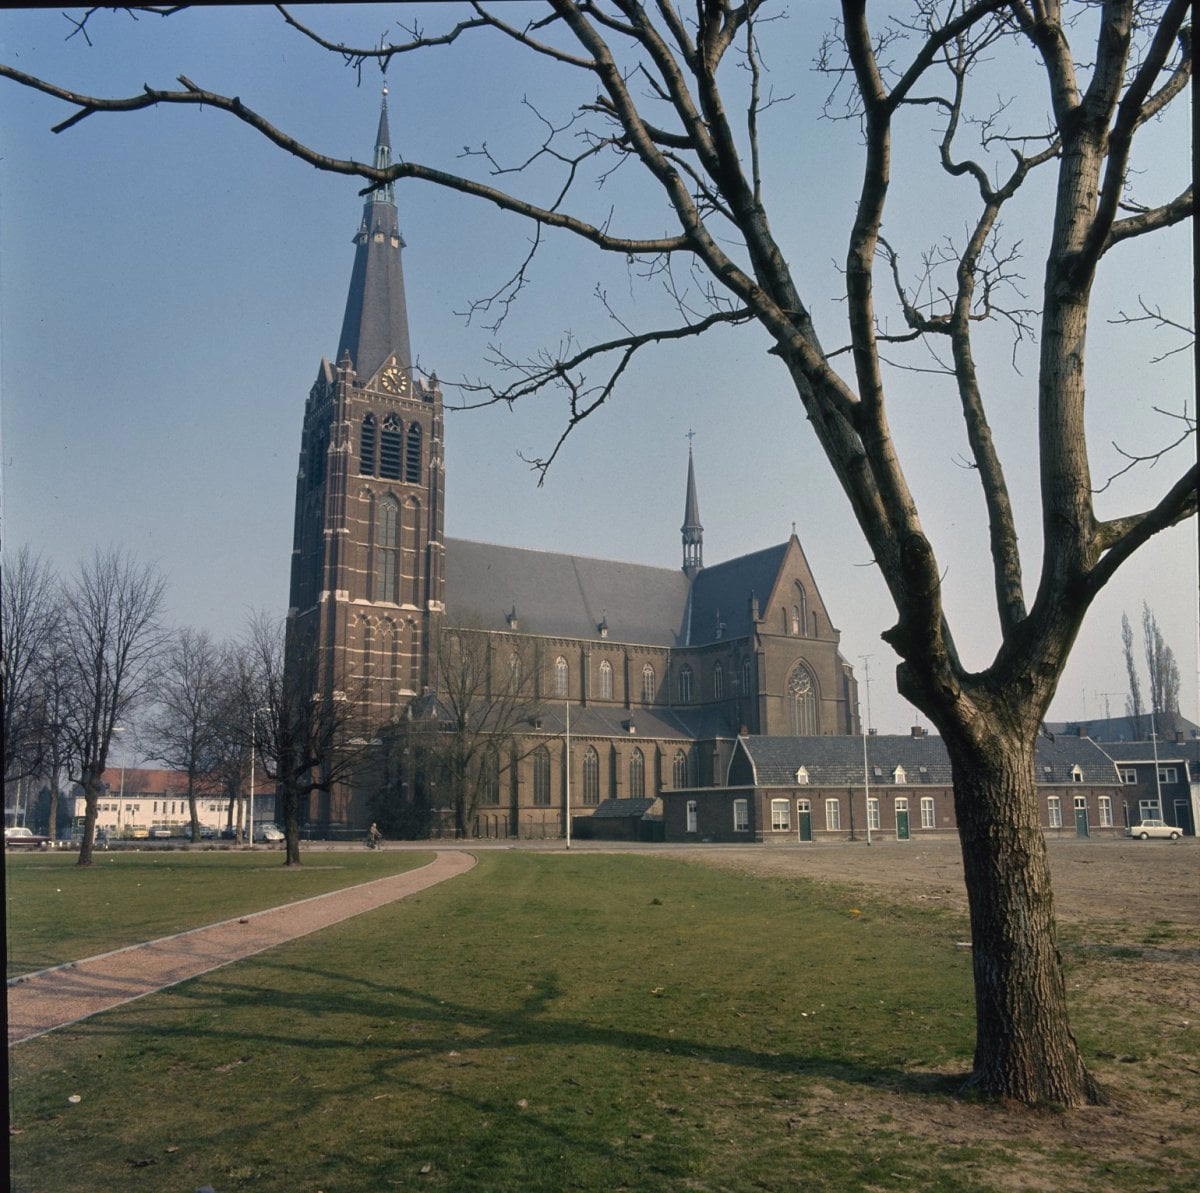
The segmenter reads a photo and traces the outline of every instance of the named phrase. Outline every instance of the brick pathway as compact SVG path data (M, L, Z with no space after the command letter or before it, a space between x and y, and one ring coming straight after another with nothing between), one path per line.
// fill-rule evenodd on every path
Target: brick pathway
M472 869L476 858L462 851L443 851L429 864L413 870L67 964L11 980L8 989L8 1039L10 1046L75 1022L407 896Z

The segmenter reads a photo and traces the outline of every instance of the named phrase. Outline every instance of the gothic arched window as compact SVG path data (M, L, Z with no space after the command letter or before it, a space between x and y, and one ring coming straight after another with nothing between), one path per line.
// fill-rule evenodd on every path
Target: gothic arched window
M484 806L497 806L500 802L500 765L499 754L495 746L489 746L484 753L481 765L481 781L480 804Z
M635 748L629 762L629 798L643 798L645 793L645 759L640 749Z
M800 737L819 734L816 687L814 678L808 667L803 663L798 663L792 671L787 682L787 702L791 733Z
M682 664L678 678L678 701L682 704L691 703L693 698L693 673L691 667L687 664Z
M363 618L361 624L361 636L362 648L361 671L364 684L369 686L372 676L372 669L374 646L374 631L369 619Z
M385 479L401 480L402 442L402 429L396 417L390 414L384 421L380 439L379 476Z
M790 627L792 636L801 636L803 632L802 627L801 613L799 605L793 605L792 610Z
M389 494L380 502L376 532L375 553L374 600L396 603L397 598L400 548L400 506L395 497Z
M550 787L551 765L549 751L543 746L534 751L532 764L533 778L533 802L535 806L546 807L550 806Z
M742 690L744 695L748 697L752 695L752 657L746 656L742 662Z
M724 682L723 669L722 664L718 662L714 665L712 677L713 699L718 701L724 698Z
M599 672L599 698L605 700L611 700L613 696L613 673L612 666L606 659L600 663Z
M600 788L599 767L599 756L594 747L589 746L585 754L583 765L583 805L588 806L598 805Z
M642 670L642 703L647 704L653 703L655 692L655 672L653 666L646 664Z
M800 583L796 581L796 604L793 611L794 619L798 626L793 632L800 636L807 636L809 625L807 596L806 591Z
M682 750L677 750L673 764L673 786L677 788L683 788L688 786L688 775L687 754Z
M414 422L409 427L407 436L405 462L405 482L410 483L419 483L421 479L422 465L422 429L419 423Z
M564 657L558 656L554 664L554 688L556 697L567 698L569 687L569 671L567 662Z
M376 460L378 428L373 414L368 413L364 416L361 428L360 439L360 474L371 476L376 475Z

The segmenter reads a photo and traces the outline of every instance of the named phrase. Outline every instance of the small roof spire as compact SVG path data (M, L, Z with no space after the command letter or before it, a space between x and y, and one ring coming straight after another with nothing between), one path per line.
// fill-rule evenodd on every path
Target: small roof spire
M690 428L686 436L689 442L689 449L684 520L681 530L683 545L683 571L691 579L703 568L702 557L702 544L703 528L700 522L693 458L692 444L695 434Z

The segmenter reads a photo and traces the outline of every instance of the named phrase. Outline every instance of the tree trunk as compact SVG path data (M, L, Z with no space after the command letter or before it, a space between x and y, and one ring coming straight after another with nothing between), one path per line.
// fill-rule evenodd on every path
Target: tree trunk
M88 775L84 780L85 804L85 824L77 866L91 866L92 860L99 791L99 784L98 779Z
M60 767L55 763L51 768L50 781L49 814L48 835L53 840L57 840L57 823L59 796Z
M956 810L971 920L977 1032L973 1071L969 1084L987 1096L1014 1099L1027 1104L1047 1103L1074 1106L1104 1102L1104 1095L1086 1070L1068 1022L1065 989L1053 915L1052 895L1034 771L1035 744L1018 730L996 731L993 727L984 740L947 735L945 740L952 764Z
M188 789L187 793L190 819L190 833L192 843L198 843L200 839L200 831L195 791L195 774L189 771L188 780Z
M286 792L282 799L284 815L285 849L285 866L297 866L301 864L299 835L299 821L297 813L298 798L295 793ZM253 840L253 825L250 825L251 840Z

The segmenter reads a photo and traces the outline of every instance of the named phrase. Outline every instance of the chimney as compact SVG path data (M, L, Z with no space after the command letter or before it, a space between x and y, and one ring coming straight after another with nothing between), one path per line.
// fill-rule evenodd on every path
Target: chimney
M1076 726L1076 733L1079 738L1085 738L1087 735L1087 726L1082 724Z
M911 727L910 733L913 738L920 738L926 736L925 728L919 725L916 725Z
M872 736L872 737L877 735L877 730L874 728L868 728L868 736Z

